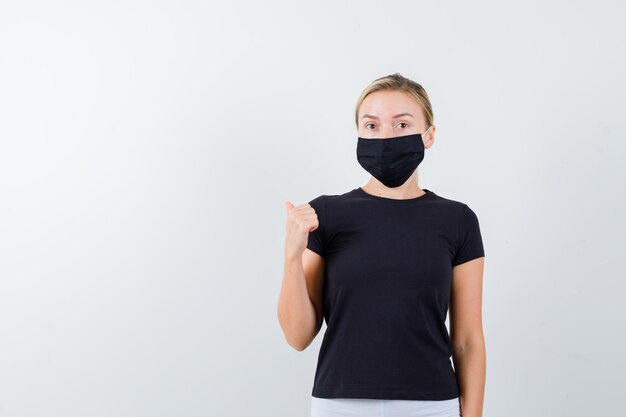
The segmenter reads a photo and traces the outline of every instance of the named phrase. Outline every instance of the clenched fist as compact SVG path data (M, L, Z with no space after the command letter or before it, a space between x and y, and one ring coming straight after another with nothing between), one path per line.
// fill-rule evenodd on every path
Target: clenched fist
M285 255L287 258L292 257L301 257L307 245L309 233L318 228L319 224L317 215L313 207L307 203L295 206L290 202L286 200L285 205L287 212L286 235L285 248Z

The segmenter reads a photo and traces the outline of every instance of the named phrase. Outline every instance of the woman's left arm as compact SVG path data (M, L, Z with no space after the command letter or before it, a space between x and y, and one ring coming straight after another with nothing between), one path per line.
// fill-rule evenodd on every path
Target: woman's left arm
M452 358L460 390L461 417L482 417L486 375L486 352L482 326L482 287L484 264L484 257L480 257L453 267L452 272L452 283L450 305L450 334L452 345Z

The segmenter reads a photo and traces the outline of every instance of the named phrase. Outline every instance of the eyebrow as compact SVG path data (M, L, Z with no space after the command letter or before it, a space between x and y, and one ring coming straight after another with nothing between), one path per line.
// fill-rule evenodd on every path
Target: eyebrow
M394 118L398 118L403 116L407 116L414 117L412 114L405 112L406 113L401 113L394 116L392 117ZM377 117L372 115L366 114L365 114L360 118L362 119L367 118L376 119L380 119Z

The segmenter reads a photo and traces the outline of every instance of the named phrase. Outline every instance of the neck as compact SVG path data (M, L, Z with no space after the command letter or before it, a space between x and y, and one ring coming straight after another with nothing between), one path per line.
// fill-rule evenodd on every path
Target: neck
M365 191L371 194L383 197L397 199L402 199L418 197L426 193L419 187L415 172L405 183L400 186L392 188L387 187L375 178L372 176L367 184L361 187Z

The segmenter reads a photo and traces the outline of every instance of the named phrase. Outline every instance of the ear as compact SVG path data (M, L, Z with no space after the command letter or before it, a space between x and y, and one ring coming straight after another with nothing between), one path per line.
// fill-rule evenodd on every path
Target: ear
M428 131L424 137L424 144L425 148L430 148L434 143L434 133L437 127L433 124Z

